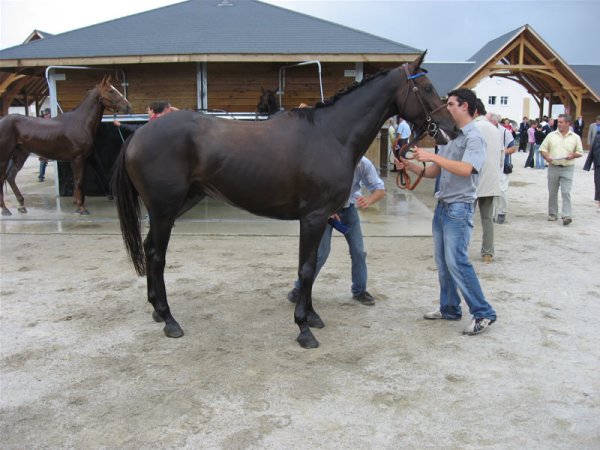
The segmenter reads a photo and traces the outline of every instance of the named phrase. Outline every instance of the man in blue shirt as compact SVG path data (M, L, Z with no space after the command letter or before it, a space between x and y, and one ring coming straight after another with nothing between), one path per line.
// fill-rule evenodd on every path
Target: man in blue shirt
M342 222L348 229L344 236L348 244L352 263L351 267L352 283L351 290L353 299L365 305L374 305L374 299L367 290L367 274L366 255L357 207L365 209L385 196L385 187L374 166L366 157L362 157L355 169L350 198L343 209L331 217ZM332 225L327 225L319 246L317 256L317 263L314 278L316 279L319 272L327 260L331 249ZM295 303L299 296L300 282L297 278L294 288L288 293L287 297L290 302ZM361 186L365 187L370 191L370 195L365 197L361 195Z
M468 248L473 226L473 213L479 174L486 156L486 143L472 120L475 113L476 96L470 89L457 89L448 94L447 109L453 117L460 131L456 139L441 148L438 154L431 153L423 149L415 148L415 158L420 162L433 162L424 169L419 165L403 160L397 163L399 169L406 168L414 173L424 173L424 177L433 178L440 176L439 189L436 193L438 203L434 215L432 228L434 243L434 250L440 286L440 309L423 315L425 319L461 320L462 314L459 293L461 293L473 318L470 324L463 330L464 334L472 335L481 333L496 320L496 313L483 294L478 278L468 257Z
M410 128L408 124L402 117L398 117L398 125L396 133L398 139L399 138L400 139L399 144L400 147L408 142L411 132Z

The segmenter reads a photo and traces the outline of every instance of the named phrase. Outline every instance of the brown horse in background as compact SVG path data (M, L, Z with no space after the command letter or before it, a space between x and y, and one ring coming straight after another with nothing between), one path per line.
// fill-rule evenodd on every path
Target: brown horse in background
M113 189L126 248L139 275L147 275L147 298L154 308L153 319L165 322L164 331L168 337L182 337L183 331L171 313L167 300L164 276L167 249L175 219L207 196L220 199L258 215L284 220L300 220L300 233L298 276L301 282L299 298L295 306L294 319L300 330L297 340L303 348L313 348L319 345L309 328L325 326L312 305L312 293L318 246L330 215L342 208L350 194L355 167L389 117L399 114L415 125L417 132L427 130L440 143L447 143L442 130L450 137L456 136L455 123L421 66L424 54L415 61L370 77L312 108L297 108L258 122L224 120L189 111L174 112L149 123L138 130L123 146L113 171ZM149 212L150 228L146 239L142 242L140 226L140 198Z
M256 115L262 115L271 116L281 111L276 96L276 92L271 90L265 90L261 86L261 95L258 102L256 109Z
M18 114L11 114L0 120L0 186L4 186L5 181L9 183L19 203L18 212L26 213L23 196L15 183L16 176L31 152L49 159L72 162L76 211L80 214L90 214L85 207L84 178L85 160L92 154L94 137L99 126L105 108L111 111L127 113L130 111L130 104L124 97L110 82L108 75L98 84L74 110L50 119L31 117ZM4 216L12 214L5 204L3 189L0 189L0 206Z

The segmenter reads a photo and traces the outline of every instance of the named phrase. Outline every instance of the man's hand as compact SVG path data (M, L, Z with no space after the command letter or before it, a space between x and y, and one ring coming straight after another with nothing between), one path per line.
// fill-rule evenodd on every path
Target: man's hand
M364 197L360 196L362 197L358 197L356 201L356 205L360 208L368 208L371 204L371 202L368 197Z
M419 147L415 146L413 151L414 155L414 159L420 162L431 162L435 161L432 159L436 156L434 154L426 150Z

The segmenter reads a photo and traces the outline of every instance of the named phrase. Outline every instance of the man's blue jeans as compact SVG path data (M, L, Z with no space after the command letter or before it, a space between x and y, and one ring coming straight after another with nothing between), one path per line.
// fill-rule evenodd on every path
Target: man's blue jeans
M440 311L445 319L456 320L462 317L460 302L459 290L469 308L471 315L475 318L488 318L496 321L496 313L486 300L473 267L468 258L468 248L473 226L473 220L474 204L459 202L446 204L439 201L435 211L432 228L433 234L435 259L438 270L440 289Z
M351 258L352 284L351 291L353 296L366 292L367 278L366 253L364 250L364 244L359 215L355 206L351 205L339 212L340 220L350 229L344 236L348 244ZM316 280L317 276L324 265L329 255L331 248L331 241L333 228L328 224L319 245L317 259L317 264L314 279ZM296 280L295 285L296 289L300 287L300 281Z

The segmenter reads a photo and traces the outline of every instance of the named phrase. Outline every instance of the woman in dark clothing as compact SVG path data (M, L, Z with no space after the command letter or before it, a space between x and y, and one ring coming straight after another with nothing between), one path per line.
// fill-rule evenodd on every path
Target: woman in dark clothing
M589 171L593 163L594 172L595 194L595 200L597 203L598 208L597 210L600 214L600 133L597 133L589 152L586 160L584 164L583 169Z

